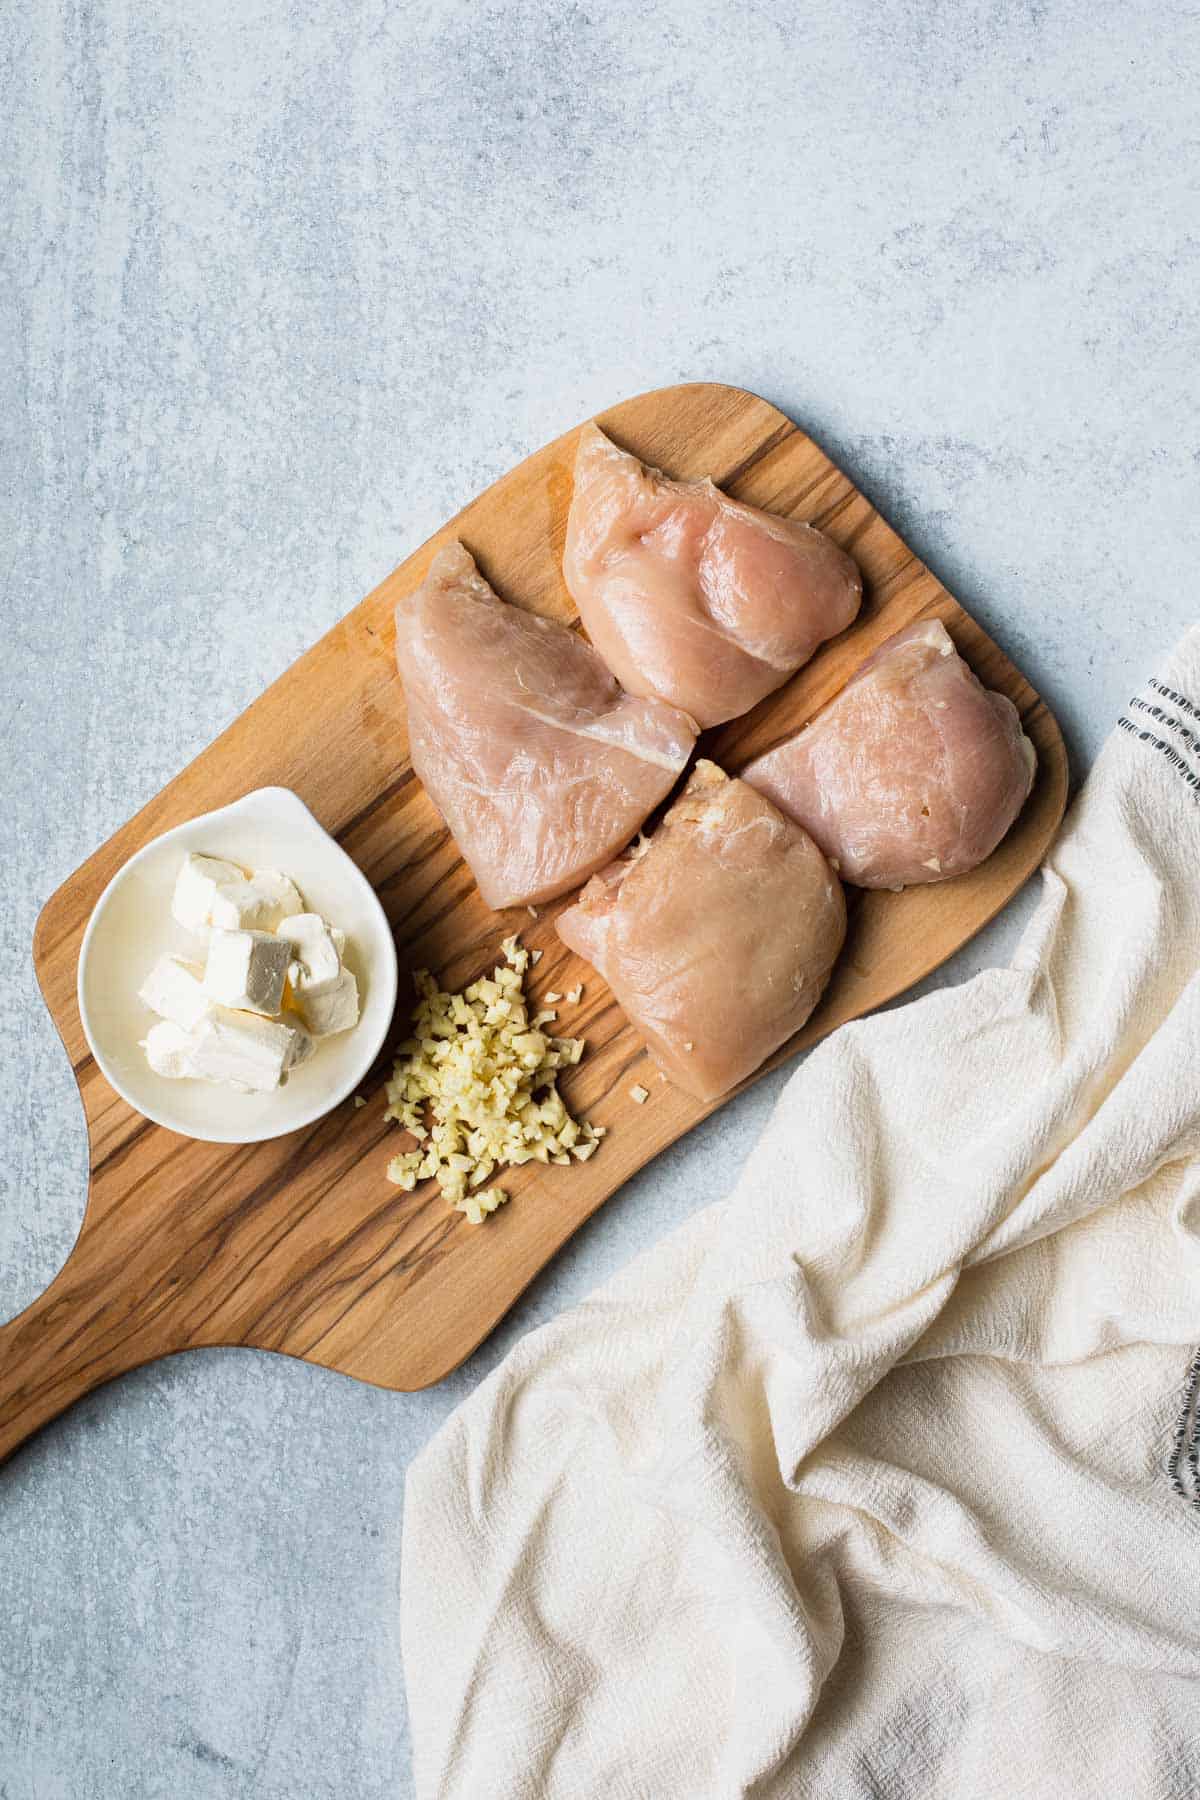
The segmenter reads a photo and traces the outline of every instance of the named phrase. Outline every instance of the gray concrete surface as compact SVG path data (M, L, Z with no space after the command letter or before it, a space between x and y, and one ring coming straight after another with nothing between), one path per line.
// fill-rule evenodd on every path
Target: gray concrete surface
M1197 613L1200 14L1194 5L1032 0L732 0L587 0L278 0L39 0L0 15L0 628L0 1314L15 1312L45 1284L70 1248L84 1201L83 1136L77 1099L29 971L32 921L56 884L452 509L531 448L614 398L683 378L720 378L762 391L814 431L1029 672L1057 709L1083 769L1134 679ZM778 1089L772 1080L631 1183L545 1276L489 1345L437 1392L396 1397L263 1354L200 1353L143 1372L84 1402L0 1472L0 1800L360 1800L411 1793L398 1651L398 1544L405 1463L507 1346L730 1184ZM942 977L954 980L1005 952L1022 902Z

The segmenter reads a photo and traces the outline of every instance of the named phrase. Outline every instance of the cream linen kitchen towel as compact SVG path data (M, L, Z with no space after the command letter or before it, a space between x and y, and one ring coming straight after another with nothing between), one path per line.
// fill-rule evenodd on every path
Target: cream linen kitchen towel
M731 1199L699 1216L579 1307L525 1339L429 1444L408 1478L403 1559L403 1643L421 1800L719 1800L739 1796L868 1800L971 1800L985 1796L1182 1800L1200 1795L1200 1526L1187 1425L1176 1449L1200 1309L1200 630L1134 699L1094 770L1044 873L1043 898L1011 966L838 1031L793 1076Z

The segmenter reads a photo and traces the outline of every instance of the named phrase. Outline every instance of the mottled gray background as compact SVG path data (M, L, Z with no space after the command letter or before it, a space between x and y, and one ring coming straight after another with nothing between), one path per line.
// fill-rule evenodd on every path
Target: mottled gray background
M84 1141L77 1098L30 974L30 935L39 905L69 872L444 517L531 448L616 398L680 378L718 378L757 389L800 419L842 462L1048 694L1083 769L1133 680L1194 616L1197 550L1200 17L1195 6L1106 0L822 0L822 4L380 0L32 0L0 14L0 625L0 1314L16 1311L46 1283L71 1247L84 1200ZM398 1531L406 1460L509 1344L728 1185L779 1088L777 1079L738 1102L612 1201L469 1365L434 1393L397 1397L264 1354L198 1353L127 1379L79 1406L0 1471L0 1794L1 1800L402 1796L410 1793L398 1642ZM954 980L1006 950L1021 903L949 970Z

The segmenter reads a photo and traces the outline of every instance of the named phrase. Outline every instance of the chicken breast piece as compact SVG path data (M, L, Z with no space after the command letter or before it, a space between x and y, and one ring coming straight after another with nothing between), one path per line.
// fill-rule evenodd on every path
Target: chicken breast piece
M464 546L455 542L436 554L423 585L396 605L396 656L406 695L412 764L452 832L488 905L496 909L547 900L577 886L629 842L649 813L670 791L692 752L696 731L691 719L660 701L623 694L595 651L569 628L506 603L490 588Z
M1009 698L984 688L958 653L941 622L927 621L906 628L884 643L806 729L749 764L742 777L808 830L846 881L868 888L892 888L943 880L973 869L989 855L1011 827L1031 790L1037 755Z
M742 714L783 683L817 648L852 622L861 605L862 583L856 563L822 533L810 526L733 501L708 481L673 482L614 445L594 424L581 431L564 556L564 578L593 644L625 688L633 694L660 697L708 727Z
M701 761L642 853L635 853L595 876L557 922L559 938L596 967L670 1079L700 1100L713 1100L745 1078L806 1022L824 989L846 933L846 911L841 885L812 839L742 781L731 779L712 762Z

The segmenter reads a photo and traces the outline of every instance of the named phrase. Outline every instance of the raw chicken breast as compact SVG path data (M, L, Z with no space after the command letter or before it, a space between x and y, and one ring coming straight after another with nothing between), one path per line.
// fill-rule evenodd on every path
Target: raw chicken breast
M713 1100L745 1078L806 1022L825 986L845 936L846 914L842 887L811 838L743 782L730 779L712 762L701 761L641 855L636 852L597 875L556 922L560 939L598 968L666 1075L699 1100Z
M407 700L412 766L439 807L487 902L494 909L551 899L579 884L629 842L653 807L667 795L688 760L697 733L690 719L662 702L624 695L595 652L569 628L505 603L493 592L460 542L439 551L422 585L395 607L397 660Z
M856 616L861 602L861 578L854 561L815 528L735 502L708 481L674 482L618 448L593 424L581 431L563 564L565 581L595 647L628 692L668 700L707 728L745 712L778 686Z
M941 622L927 621L906 628L884 643L806 729L749 764L742 776L810 832L846 881L871 889L935 882L966 872L984 860L1009 830L1032 788L1037 756L1008 697L984 688L958 653Z

